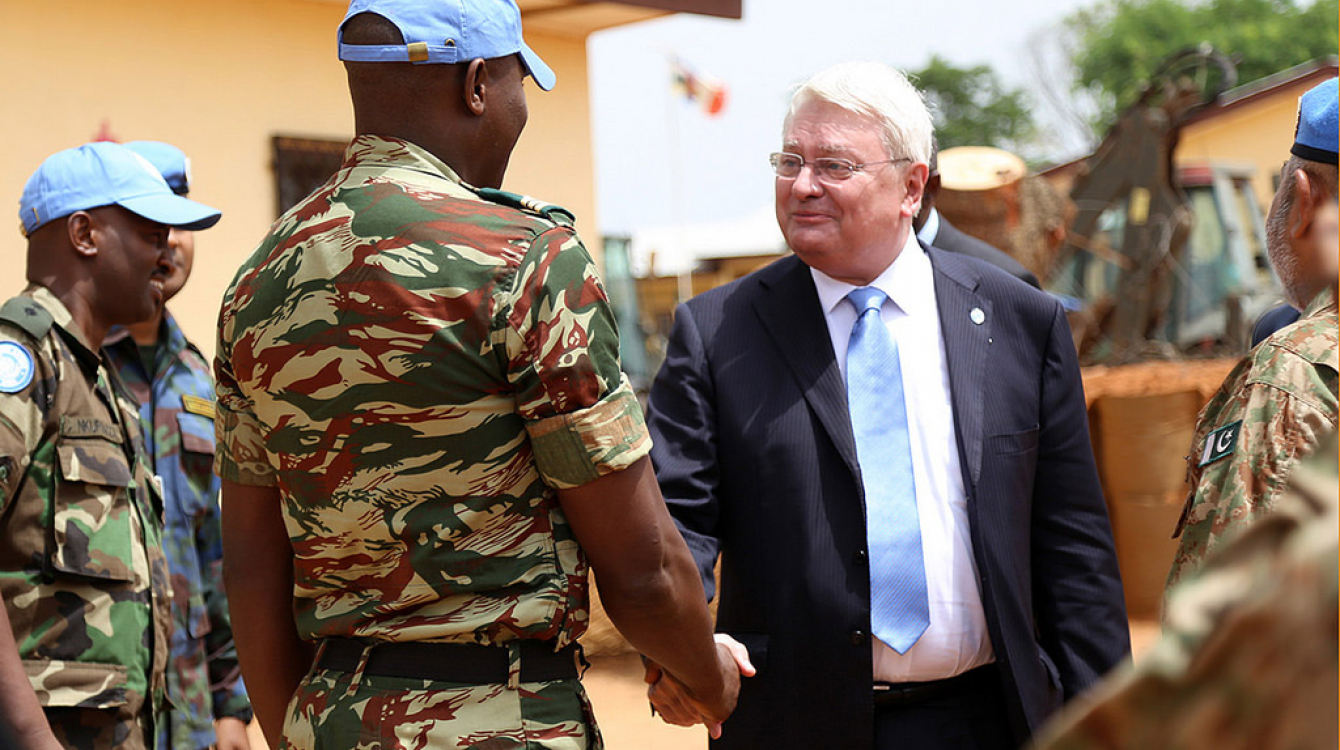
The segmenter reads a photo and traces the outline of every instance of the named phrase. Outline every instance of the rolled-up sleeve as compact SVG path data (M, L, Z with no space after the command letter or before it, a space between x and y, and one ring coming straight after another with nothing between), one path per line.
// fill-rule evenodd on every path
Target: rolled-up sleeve
M547 483L557 488L577 487L611 472L622 470L649 453L651 443L637 399L620 366L619 336L609 299L590 256L574 233L560 226L536 236L501 307L510 381L516 392L518 413L525 419L539 472Z
M537 466L543 479L555 488L568 488L582 485L610 472L622 470L649 453L651 443L639 404L626 377L618 389L592 407L528 423L527 429L532 441Z

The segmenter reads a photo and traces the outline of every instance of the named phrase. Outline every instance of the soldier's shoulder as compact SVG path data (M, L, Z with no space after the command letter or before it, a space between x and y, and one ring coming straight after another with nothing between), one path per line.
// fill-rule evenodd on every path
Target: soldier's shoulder
M1304 363L1327 367L1333 371L1337 369L1337 359L1340 355L1340 330L1337 326L1337 316L1333 313L1310 317L1305 317L1275 332L1261 343L1254 351L1253 356L1258 366L1264 369L1280 368Z
M51 314L29 297L20 296L11 299L0 306L0 393L18 393L30 386L39 371L38 358L42 356L41 341L50 331L54 323Z
M54 318L49 312L31 297L17 296L10 299L0 306L0 324L7 324L22 331L35 340L41 340L48 334L54 324Z
M183 361L193 370L202 371L206 376L211 376L211 365L210 361L199 347L192 341L188 339L180 355Z
M468 188L484 201L516 210L524 216L550 225L571 228L575 225L575 215L564 207L544 202L529 196L497 189L468 186Z

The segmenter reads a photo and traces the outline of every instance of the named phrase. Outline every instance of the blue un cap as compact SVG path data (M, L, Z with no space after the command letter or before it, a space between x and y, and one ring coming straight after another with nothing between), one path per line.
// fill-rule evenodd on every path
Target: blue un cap
M528 72L540 88L547 91L553 88L557 78L551 68L524 42L519 9L513 0L465 0L425 2L421 0L352 0L337 36L340 60L358 62L398 62L454 64L480 58L487 60L519 54ZM351 17L364 12L374 13L387 19L400 30L405 43L394 45L349 45L343 43L343 26Z
M1290 153L1306 160L1337 165L1337 145L1340 140L1340 116L1337 103L1338 79L1332 78L1311 89L1300 98L1298 122L1296 128L1295 141Z
M117 205L147 219L169 226L192 230L205 229L216 224L221 215L218 210L174 194L165 179L149 161L125 146L110 142L94 142L53 154L42 163L27 182L20 200L20 217L24 234L28 235L43 225L81 210Z
M155 141L131 141L123 145L145 158L159 171L175 194L183 196L189 194L191 175L190 160L182 150L167 143Z

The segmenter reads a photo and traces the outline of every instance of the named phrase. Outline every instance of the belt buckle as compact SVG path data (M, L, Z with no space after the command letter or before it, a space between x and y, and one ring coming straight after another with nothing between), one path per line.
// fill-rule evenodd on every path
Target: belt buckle
M905 684L896 684L895 683L874 683L872 695L874 702L887 706L904 706L914 703L924 693L920 686Z

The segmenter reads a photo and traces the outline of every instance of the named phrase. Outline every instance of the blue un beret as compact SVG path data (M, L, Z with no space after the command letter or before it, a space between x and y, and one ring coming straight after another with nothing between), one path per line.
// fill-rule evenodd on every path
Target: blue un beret
M1337 100L1338 79L1332 78L1311 89L1300 98L1298 121L1296 128L1295 141L1290 153L1306 160L1337 165L1337 143L1340 139L1340 119Z

